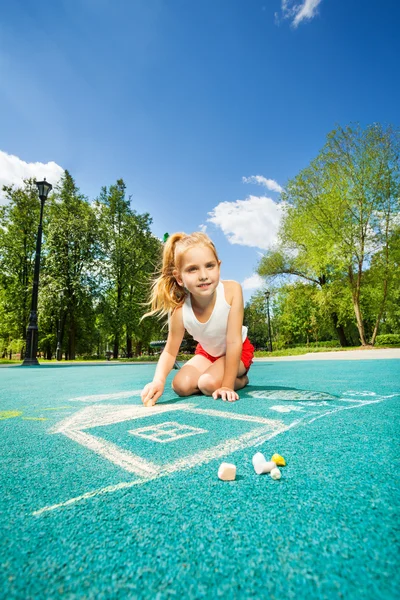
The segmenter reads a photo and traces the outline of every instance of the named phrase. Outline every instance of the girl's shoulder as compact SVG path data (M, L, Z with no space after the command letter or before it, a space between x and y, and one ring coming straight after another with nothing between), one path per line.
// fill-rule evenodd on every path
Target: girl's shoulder
M168 316L168 322L174 321L175 323L179 323L183 322L183 309L182 305L181 305L169 311Z
M236 294L242 294L242 288L240 283L236 281L232 280L221 280L221 284L222 283L224 287L225 297L226 301L231 305L232 305L233 298L234 298Z

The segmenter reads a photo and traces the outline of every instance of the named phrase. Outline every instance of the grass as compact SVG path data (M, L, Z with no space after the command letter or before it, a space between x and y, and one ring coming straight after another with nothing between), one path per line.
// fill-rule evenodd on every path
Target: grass
M287 348L271 352L265 351L255 351L255 358L262 358L304 355L309 353L330 352L357 350L363 351L361 346L329 348L321 347L317 348L304 346L304 347ZM145 362L157 362L160 355L147 355L143 356L130 358L121 358L115 361L120 363ZM79 357L73 361L68 361L62 360L60 364L74 364L92 362L106 362L105 358L95 359L97 358L89 358ZM12 365L21 364L22 360L14 359L0 359L0 365ZM368 349L389 349L400 348L400 345L389 345L385 346L376 346ZM194 355L186 354L179 354L177 360L181 362L189 360ZM52 364L56 363L55 359L51 360L43 359L39 359L39 364L44 364L48 363Z
M333 348L321 347L317 348L304 346L304 347L287 348L271 352L265 351L255 351L255 357L272 357L289 356L293 356L302 355L310 353L329 352L345 351L352 350L359 350L362 348L360 346L348 347L345 348L341 347Z

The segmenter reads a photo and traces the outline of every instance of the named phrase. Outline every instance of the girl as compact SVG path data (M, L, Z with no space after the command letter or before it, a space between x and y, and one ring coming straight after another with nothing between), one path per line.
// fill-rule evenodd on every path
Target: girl
M247 373L253 360L254 348L247 337L247 327L243 326L243 296L240 284L234 281L220 281L220 262L213 242L205 233L197 232L190 235L175 233L168 238L164 246L162 272L152 285L151 310L146 316L158 313L162 316L168 314L169 330L167 342L158 362L153 381L145 386L141 394L144 406L153 406L163 393L167 376L172 369L186 329L198 343L194 356L179 370L172 383L173 390L180 396L189 396L200 392L206 395L232 402L240 399L236 391L248 384Z

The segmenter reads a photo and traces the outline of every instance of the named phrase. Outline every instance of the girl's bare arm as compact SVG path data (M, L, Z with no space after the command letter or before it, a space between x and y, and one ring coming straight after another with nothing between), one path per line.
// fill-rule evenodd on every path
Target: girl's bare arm
M244 313L243 293L241 286L238 282L231 281L229 284L231 286L233 297L227 325L227 344L224 375L221 387L228 388L234 390L235 381L238 374L242 349L242 329Z
M175 310L169 321L169 332L166 346L160 356L154 377L152 382L147 384L142 391L141 398L144 405L148 407L153 406L161 396L164 390L166 378L172 369L182 341L184 333L182 314L182 309L180 308Z
M161 381L165 383L166 378L172 369L174 365L184 334L184 330L182 314L182 307L176 309L172 314L169 321L169 329L167 342L158 362L153 381Z

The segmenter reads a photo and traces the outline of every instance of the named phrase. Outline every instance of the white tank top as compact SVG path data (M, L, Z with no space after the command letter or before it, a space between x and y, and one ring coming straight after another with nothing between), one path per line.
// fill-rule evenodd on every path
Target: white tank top
M216 299L213 311L207 322L203 323L197 320L192 308L190 293L186 298L182 308L183 323L185 328L194 339L199 342L206 352L214 357L219 357L226 354L226 341L228 317L230 312L231 307L225 299L224 286L221 280L216 289ZM247 336L247 327L242 325L242 342L244 342Z

